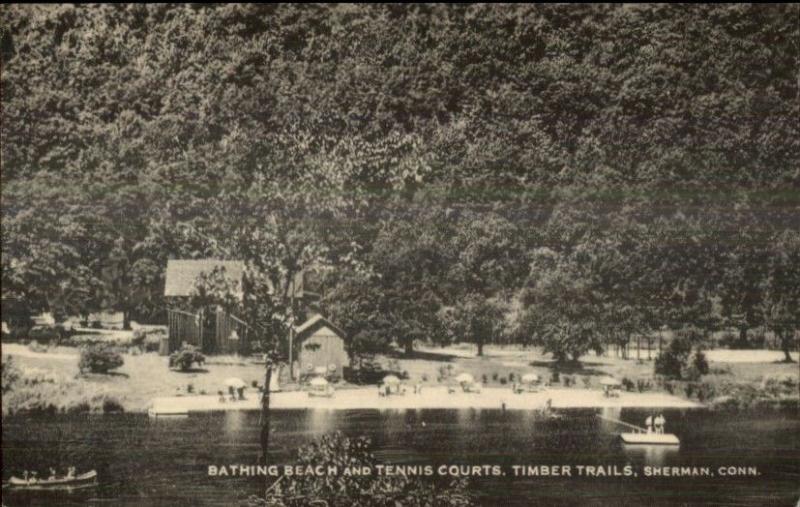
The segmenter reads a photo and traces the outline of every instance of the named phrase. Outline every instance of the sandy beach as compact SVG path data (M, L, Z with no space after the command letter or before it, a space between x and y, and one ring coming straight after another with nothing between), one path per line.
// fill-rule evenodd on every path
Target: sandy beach
M623 392L619 398L604 398L599 381L607 376L634 381L653 381L653 361L626 360L612 357L586 355L581 368L561 377L571 377L571 385L565 388L563 379L544 392L517 394L511 393L512 373L515 379L526 373L535 373L545 380L552 377L551 360L539 350L488 346L483 357L475 357L475 351L454 347L422 350L416 357L398 359L398 368L407 374L408 393L404 396L379 397L377 386L362 387L350 386L339 389L333 398L310 398L305 391L273 393L272 405L277 408L295 409L314 408L339 410L364 409L500 408L504 402L508 410L533 410L543 407L549 397L556 408L579 407L691 407L699 404L687 400L681 388L671 395L665 392L647 389L643 392ZM151 353L137 355L123 354L125 364L110 375L78 375L79 350L67 347L54 347L45 352L32 350L22 344L2 344L3 362L12 356L15 363L22 371L53 379L53 383L34 385L53 394L40 393L57 407L68 408L89 399L109 398L119 403L126 412L147 412L153 406L165 409L173 405L180 410L254 410L258 408L258 393L251 388L247 388L248 401L219 403L217 391L228 391L224 381L231 377L241 378L249 387L254 382L263 383L264 367L233 356L212 356L203 367L184 372L169 369L166 357ZM750 351L708 350L713 372L702 380L720 385L733 381L759 386L767 376L797 376L797 364L773 363L780 351ZM464 371L483 381L483 392L447 394L448 380L438 379L443 369L447 370L449 379ZM40 398L35 392L20 392L18 397L24 406ZM412 385L423 385L422 394L413 394Z
M544 408L549 398L553 408L598 408L609 407L630 408L634 407L673 408L690 408L703 406L698 403L663 393L637 393L625 392L616 398L606 398L600 390L578 389L547 389L534 393L514 394L510 388L485 388L479 393L458 392L449 394L446 387L428 387L419 394L408 393L404 395L379 396L376 388L348 389L337 391L333 397L310 397L307 392L300 391L272 393L271 398L271 409L312 409L335 410L367 409L384 410L429 409L501 409L504 405L506 410L534 410ZM218 396L175 396L155 398L152 403L151 414L223 410L256 410L260 408L259 396L251 392L246 400L220 402Z

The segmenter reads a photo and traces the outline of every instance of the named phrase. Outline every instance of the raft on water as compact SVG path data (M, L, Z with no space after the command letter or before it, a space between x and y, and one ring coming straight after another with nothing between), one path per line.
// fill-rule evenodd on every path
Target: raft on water
M644 432L630 432L626 433L621 433L620 437L623 442L627 444L667 445L679 445L680 442L677 436L673 434L648 433Z
M673 434L649 432L644 428L613 418L597 415L601 419L618 424L633 429L633 432L620 433L621 440L626 444L655 445L680 445L679 438Z

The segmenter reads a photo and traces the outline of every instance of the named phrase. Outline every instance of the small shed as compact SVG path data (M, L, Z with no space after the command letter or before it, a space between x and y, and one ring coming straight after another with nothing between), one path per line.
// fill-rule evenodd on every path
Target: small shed
M325 368L328 374L342 375L344 366L349 365L349 357L345 348L345 335L342 330L320 314L317 314L295 329L295 338L296 356L301 372L312 372L318 369Z

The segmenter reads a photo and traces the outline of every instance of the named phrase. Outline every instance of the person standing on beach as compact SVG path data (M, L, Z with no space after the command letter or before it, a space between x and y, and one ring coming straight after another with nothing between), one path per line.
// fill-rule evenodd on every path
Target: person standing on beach
M651 413L646 419L645 424L647 431L648 435L649 434L653 432L653 416Z

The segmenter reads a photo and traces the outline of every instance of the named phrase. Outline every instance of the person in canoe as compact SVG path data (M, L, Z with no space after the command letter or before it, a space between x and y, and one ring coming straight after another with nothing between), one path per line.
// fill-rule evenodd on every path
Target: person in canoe
M74 467L71 467L64 476L58 476L53 469L50 469L50 477L39 479L36 472L24 471L22 478L11 476L7 484L13 488L36 490L53 490L89 487L96 485L97 473L93 470L83 474L77 475Z

